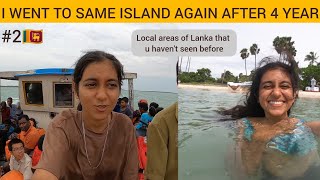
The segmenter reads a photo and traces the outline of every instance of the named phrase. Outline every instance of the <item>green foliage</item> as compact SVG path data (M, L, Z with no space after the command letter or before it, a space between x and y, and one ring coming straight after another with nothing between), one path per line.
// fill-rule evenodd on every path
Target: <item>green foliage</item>
M305 68L301 68L302 76L301 74L302 79L301 83L300 88L304 90L306 86L310 86L311 79L313 78L317 81L318 85L320 81L320 66L316 66L310 65L309 66Z
M188 83L199 82L197 83L206 82L215 82L215 79L211 77L211 70L207 68L201 68L203 69L198 69L197 72L183 72L179 75L179 79L181 82L182 83Z
M292 40L292 37L280 37L278 36L274 39L273 43L273 47L274 45L275 49L280 56L285 55L283 54L288 53L289 55L296 56L296 53L297 51L294 46L294 41L290 41Z
M228 70L224 72L226 73L222 73L223 83L227 84L225 83L229 82L235 82L236 81L236 77L229 71Z
M239 82L242 82L249 81L249 76L243 75L241 72L239 75Z
M309 64L309 65L313 65L318 62L315 60L317 60L319 56L317 56L317 53L311 52L307 55L306 54L304 61L310 61Z

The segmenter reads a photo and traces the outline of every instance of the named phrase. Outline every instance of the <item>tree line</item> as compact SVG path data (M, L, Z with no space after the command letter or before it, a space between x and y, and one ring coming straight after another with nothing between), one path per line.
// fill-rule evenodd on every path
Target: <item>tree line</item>
M250 80L257 66L256 58L260 51L260 49L256 43L253 43L249 48L243 48L240 52L240 57L244 60L245 74L240 73L239 75L235 75L227 69L224 73L222 73L220 78L213 78L211 75L211 70L207 68L202 68L197 70L197 72L185 72L179 71L179 79L181 83L218 83L225 84L228 82L242 82ZM320 62L317 61L319 57L314 51L312 51L306 55L304 61L309 61L308 67L303 68L299 68L301 81L300 88L304 89L306 86L310 86L310 82L313 77L317 82L320 82ZM289 55L295 58L297 51L294 45L295 41L292 41L292 37L281 37L277 36L273 41L274 48L279 55L279 59L284 58ZM248 76L247 69L247 60L250 54L254 56L255 62L255 69L252 70ZM296 63L299 64L299 62Z

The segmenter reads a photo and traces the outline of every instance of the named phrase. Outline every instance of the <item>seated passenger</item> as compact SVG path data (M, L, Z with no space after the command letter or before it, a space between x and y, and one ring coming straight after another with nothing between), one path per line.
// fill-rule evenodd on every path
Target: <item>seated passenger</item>
M126 114L131 120L133 117L133 115L131 110L129 106L128 107L128 102L129 102L127 97L124 97L121 99L120 108L121 106L120 111L121 113Z
M19 139L12 139L9 144L9 149L12 155L11 155L9 164L10 168L10 171L14 170L18 171L23 174L24 180L30 180L33 174L31 170L32 163L31 162L31 158L25 153L24 152L24 143Z
M22 115L19 119L19 126L21 130L21 132L19 135L19 139L20 139L24 142L25 146L25 152L28 154L30 154L34 149L37 144L40 137L38 130L30 124L28 115Z
M30 118L29 123L30 121L31 126L35 127L38 131L40 137L41 136L45 134L45 130L44 129L37 126L38 122L33 118Z

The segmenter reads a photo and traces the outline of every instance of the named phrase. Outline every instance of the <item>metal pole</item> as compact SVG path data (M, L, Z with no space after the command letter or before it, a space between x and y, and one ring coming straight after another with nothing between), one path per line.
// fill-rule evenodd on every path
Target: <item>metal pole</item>
M133 85L133 79L128 79L128 89L129 99L130 105L132 109L133 111L134 109L134 100Z

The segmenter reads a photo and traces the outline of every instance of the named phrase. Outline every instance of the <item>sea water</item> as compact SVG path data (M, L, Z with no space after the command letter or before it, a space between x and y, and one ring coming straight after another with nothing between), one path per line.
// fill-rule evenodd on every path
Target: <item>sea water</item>
M234 142L235 136L235 121L218 121L225 118L217 113L216 110L223 108L230 108L238 104L244 95L243 93L236 93L228 91L200 89L182 88L178 88L179 100L179 179L188 180L200 179L203 180L229 180L230 176L228 175L226 157L228 152ZM292 116L308 121L315 120L320 120L320 99L304 98L300 98L295 104L292 110Z
M144 99L148 100L149 104L152 102L155 102L159 104L159 106L164 108L169 106L178 100L178 94L176 93L169 92L149 91L143 91L135 90L134 93L134 108L138 110L138 102L140 99ZM2 86L0 87L1 101L6 101L8 97L12 97L13 99L13 103L16 104L19 100L19 90L17 86ZM126 90L121 90L120 98L121 97L128 96L128 91Z

